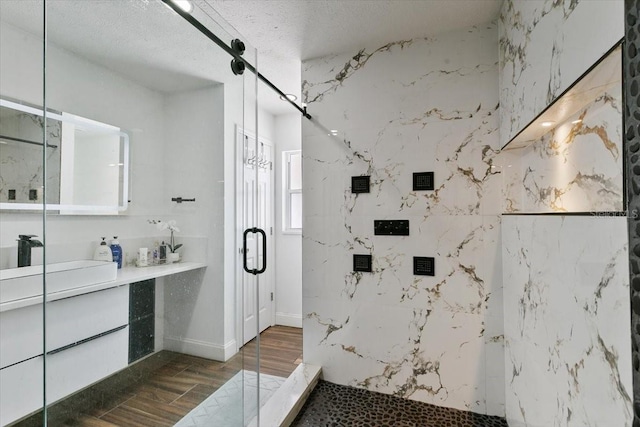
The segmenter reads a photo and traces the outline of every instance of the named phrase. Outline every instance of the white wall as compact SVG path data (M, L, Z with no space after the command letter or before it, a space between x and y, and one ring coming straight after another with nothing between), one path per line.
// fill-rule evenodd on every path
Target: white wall
M50 43L48 47L47 79L49 107L118 126L130 132L131 137L132 191L130 197L132 202L126 214L119 218L48 215L47 243L51 249L49 258L50 262L63 261L78 254L56 249L61 244L86 246L86 257L90 258L93 253L92 245L97 244L101 235L109 237L116 235L125 238L155 235L157 231L146 223L146 219L166 213L170 205L164 197L163 191L164 181L164 99L161 93L145 88ZM9 24L2 22L0 33L2 44L0 55L0 95L42 105L41 91L36 80L25 76L42 72L42 57L41 40L14 28ZM35 234L42 237L42 215L35 213L11 213L3 212L0 239L0 267L5 268L16 265L15 252L17 234ZM133 253L137 248L124 247L125 251Z
M180 227L180 234L209 236L205 271L169 277L165 281L165 347L173 351L186 352L204 357L224 359L224 307L219 307L224 295L223 229L224 225L224 86L218 85L208 88L165 96L165 142L164 199L169 200L173 197L195 198L196 202L172 204L171 217L176 218Z
M276 312L276 323L284 326L302 327L302 234L283 234L283 170L285 166L282 160L282 151L301 150L301 135L302 117L298 112L289 114L277 116L275 122L276 139L277 143L275 153L275 234L276 256L275 263L276 277L275 290Z

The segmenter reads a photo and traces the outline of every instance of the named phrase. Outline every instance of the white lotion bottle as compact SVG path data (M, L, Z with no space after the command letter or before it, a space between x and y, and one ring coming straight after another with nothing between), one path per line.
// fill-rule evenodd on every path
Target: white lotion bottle
M102 241L97 247L94 252L94 260L98 261L102 261L113 262L113 255L111 249L107 244L105 240L106 238L102 236Z
M148 266L148 248L139 248L138 260L138 264L136 264L140 267L143 267Z

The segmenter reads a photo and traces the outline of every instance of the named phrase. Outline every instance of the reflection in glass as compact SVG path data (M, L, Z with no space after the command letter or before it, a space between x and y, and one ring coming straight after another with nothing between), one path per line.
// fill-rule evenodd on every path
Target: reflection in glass
M44 121L42 109L7 100L0 99L0 185L0 209L42 210L44 181L47 191L47 208L65 214L79 213L88 214L114 214L126 210L128 202L128 164L129 136L116 127L64 112L49 111L47 115L46 156L46 180L43 179L42 150L43 144L42 140Z

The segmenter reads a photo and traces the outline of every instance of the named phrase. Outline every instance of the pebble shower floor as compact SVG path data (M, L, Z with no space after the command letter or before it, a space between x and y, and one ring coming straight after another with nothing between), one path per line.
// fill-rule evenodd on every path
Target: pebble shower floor
M448 427L508 427L505 419L498 417L478 414L454 409L446 408L389 395L335 384L321 380L312 393L292 425L294 427Z

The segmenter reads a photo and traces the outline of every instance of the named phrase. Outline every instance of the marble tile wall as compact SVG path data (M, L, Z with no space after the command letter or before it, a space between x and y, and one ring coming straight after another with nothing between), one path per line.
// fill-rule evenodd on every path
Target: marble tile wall
M600 96L591 104L581 110L538 140L523 148L502 150L501 157L504 180L504 212L511 213L523 212L528 213L563 212L623 211L622 122L622 87L618 86Z
M499 21L500 71L500 138L503 146L540 113L619 40L624 36L623 9L624 2L620 0L574 0L570 1L544 0L505 0Z
M632 398L628 264L627 251L626 218L599 216L568 217L564 216L504 216L502 220L502 230L504 282L504 301L506 361L506 405L507 419L511 427L583 426L632 426Z
M502 248L504 299L506 416L510 426L631 426L633 390L631 372L627 219L600 213L586 216L502 216ZM547 1L505 0L500 20L500 121L501 143L506 144L620 40L624 34L623 1ZM529 147L502 151L499 164L504 166L505 212L547 213L568 211L579 212L624 210L623 193L622 97L617 88L605 94Z
M321 365L326 380L448 407L504 416L504 369L500 238L501 178L494 161L500 145L498 135L498 76L497 29L494 24L424 39L405 40L303 62L303 98L314 121L303 123L304 224L303 229L303 315L305 363ZM410 236L374 236L374 219L409 219ZM413 275L413 256L435 256L435 277ZM435 191L412 191L412 172L434 171ZM372 254L373 273L352 273L352 254ZM351 194L351 176L371 175L371 193Z

